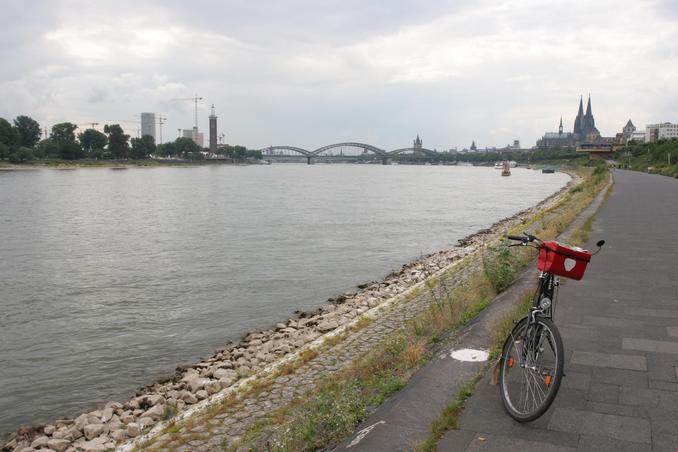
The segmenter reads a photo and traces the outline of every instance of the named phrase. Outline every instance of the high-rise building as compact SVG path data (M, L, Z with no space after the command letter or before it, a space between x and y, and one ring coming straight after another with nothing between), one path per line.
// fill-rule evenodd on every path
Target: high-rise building
M203 146L203 134L202 132L198 132L198 129L194 127L193 129L184 129L183 132L183 137L192 139L196 144L202 148Z
M217 148L217 116L215 115L215 111L214 104L212 104L211 111L209 118L209 152L212 154L216 154Z
M149 135L156 139L156 121L154 113L145 112L141 114L141 136Z

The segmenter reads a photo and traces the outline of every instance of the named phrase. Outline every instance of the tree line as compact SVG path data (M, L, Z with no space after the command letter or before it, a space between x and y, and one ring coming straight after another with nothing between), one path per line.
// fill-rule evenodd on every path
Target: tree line
M49 136L41 140L42 130L39 123L30 117L21 115L16 117L12 123L0 117L0 161L5 160L18 163L46 159L79 160L83 159L100 160L144 160L152 158L179 158L189 160L204 160L206 151L189 138L181 137L172 142L156 145L154 138L149 135L130 139L119 124L105 125L102 132L90 127L77 134L78 125L68 122L53 125ZM233 146L227 145L217 149L217 154L236 160L244 160L250 158L261 159L261 152L247 149L243 146Z
M616 152L615 159L621 167L639 171L644 171L653 172L669 176L678 177L678 138L672 138L670 139L661 139L654 142L646 143L638 143L631 141L627 145Z

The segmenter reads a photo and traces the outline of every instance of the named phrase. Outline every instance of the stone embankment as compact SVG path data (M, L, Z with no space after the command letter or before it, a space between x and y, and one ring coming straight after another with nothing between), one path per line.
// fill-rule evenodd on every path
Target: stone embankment
M372 309L397 298L434 275L438 274L460 259L478 250L486 240L495 237L507 228L524 222L540 211L555 203L565 189L536 206L519 213L460 241L460 246L432 254L404 266L381 281L362 284L357 292L349 292L330 299L313 312L297 312L295 316L266 330L250 332L238 343L230 343L218 350L210 357L190 367L178 367L172 377L145 387L137 392L137 396L123 403L109 402L99 409L81 415L74 419L60 419L50 424L21 429L13 434L1 450L16 452L30 452L35 450L64 452L89 451L103 451L116 448L146 433L164 420L181 418L198 408L203 409L232 392L250 378L271 375L275 369L323 336L335 333ZM278 377L281 403L293 397L297 388L285 388L285 377ZM254 419L265 414L266 406L260 406L257 412L249 413ZM309 390L314 384L309 380L306 385ZM235 412L233 422L237 422L239 414Z

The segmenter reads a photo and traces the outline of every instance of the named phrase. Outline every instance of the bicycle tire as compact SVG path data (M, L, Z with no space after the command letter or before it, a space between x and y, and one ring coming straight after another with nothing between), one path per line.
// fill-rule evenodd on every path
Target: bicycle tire
M512 418L519 422L528 422L537 419L546 412L556 397L562 379L564 362L564 348L560 334L554 323L549 319L537 316L534 323L530 326L527 317L518 322L505 341L500 362L500 376L499 383L501 396L505 409ZM525 341L525 328L529 328Z

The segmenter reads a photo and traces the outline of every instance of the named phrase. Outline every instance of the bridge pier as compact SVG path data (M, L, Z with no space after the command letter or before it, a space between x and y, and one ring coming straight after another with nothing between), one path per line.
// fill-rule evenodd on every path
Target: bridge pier
M307 163L308 165L312 165L314 163L313 161L313 157L309 156L307 158Z
M390 163L390 159L387 157L383 157L382 162L383 165L389 165Z

